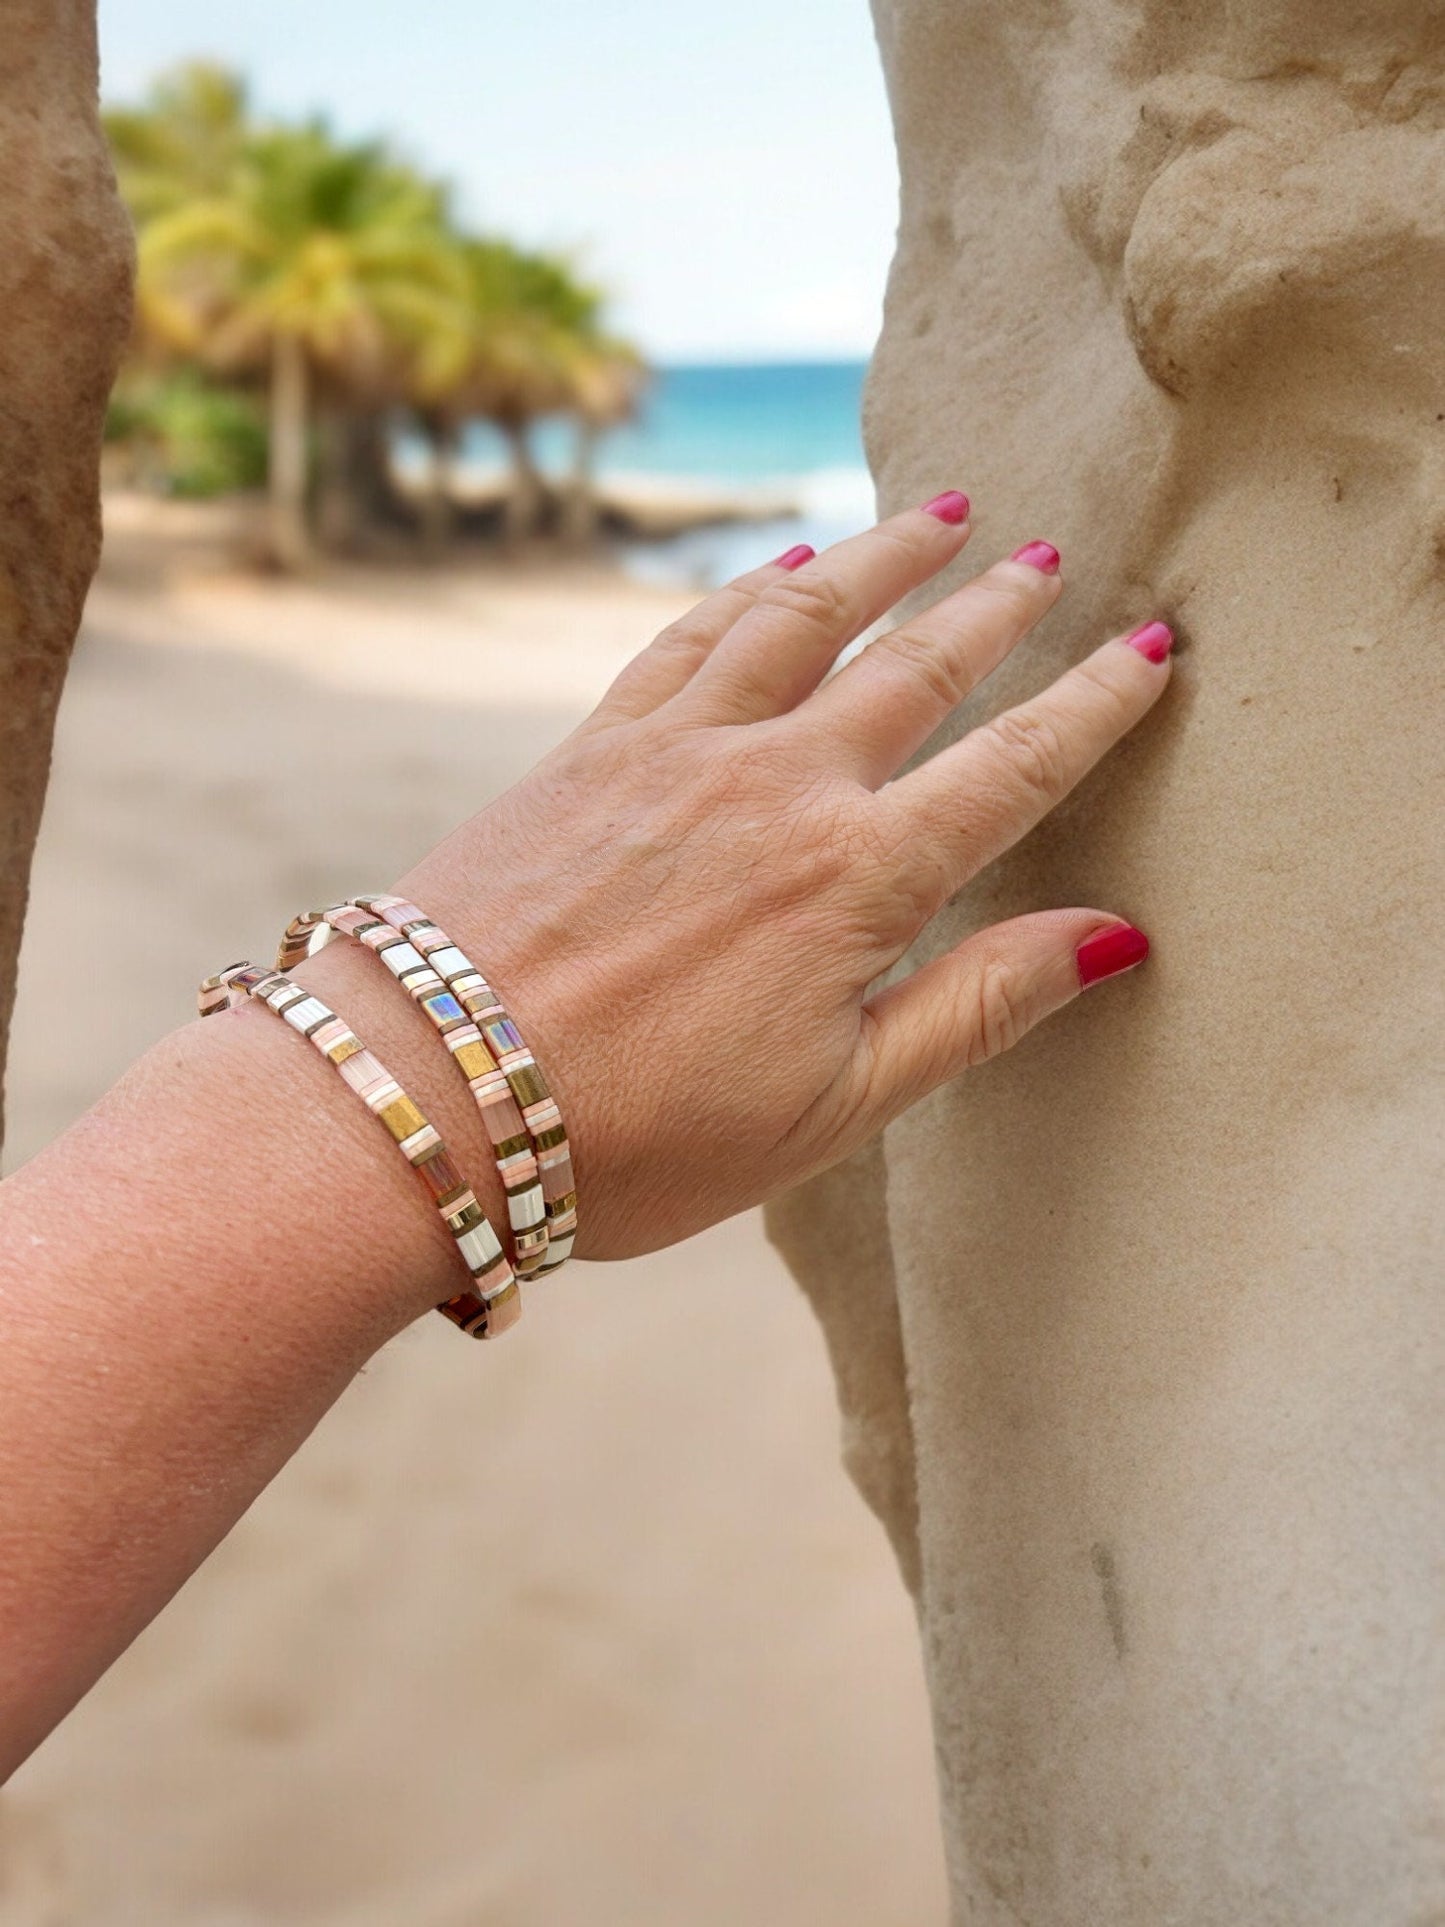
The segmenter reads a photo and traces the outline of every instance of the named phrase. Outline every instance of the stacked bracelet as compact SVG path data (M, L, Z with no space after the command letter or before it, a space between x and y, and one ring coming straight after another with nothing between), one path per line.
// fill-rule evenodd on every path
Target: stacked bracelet
M439 1136L410 1098L340 1018L301 986L279 972L242 962L203 982L198 996L202 1017L238 1005L245 996L263 1004L313 1044L383 1123L438 1207L469 1273L471 1288L435 1308L469 1335L480 1339L500 1335L521 1315L521 1295L514 1273L475 1193L462 1179Z
M528 1130L537 1159L544 1200L548 1244L541 1272L555 1271L570 1256L577 1229L577 1201L569 1141L561 1113L545 1077L514 1022L483 975L446 933L410 901L389 895L354 898L356 905L374 911L422 952L466 1010L508 1084Z
M536 1273L548 1255L549 1234L537 1159L529 1131L507 1079L464 1007L421 950L357 899L299 915L287 926L278 951L278 968L288 970L310 953L313 936L323 928L352 938L374 951L438 1029L471 1089L489 1137L505 1194L514 1247L513 1264L519 1277Z
M508 1194L512 1222L527 1227L517 1239L515 1267L521 1276L554 1270L570 1255L577 1227L577 1203L568 1137L562 1116L544 1076L510 1016L480 971L440 927L408 900L389 895L357 896L343 905L295 919L284 936L277 963L287 969L306 954L314 931L323 921L373 947L438 1027L480 1105ZM533 1216L529 1185L539 1179L544 1218L539 1225ZM527 1145L519 1148L518 1121L525 1130ZM534 1164L521 1161L528 1145Z

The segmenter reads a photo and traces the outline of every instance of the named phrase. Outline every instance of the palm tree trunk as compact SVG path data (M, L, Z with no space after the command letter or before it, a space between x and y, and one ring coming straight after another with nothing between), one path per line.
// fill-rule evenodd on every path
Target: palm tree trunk
M283 568L299 568L308 560L309 546L306 521L308 400L305 349L293 334L278 333L273 350L270 408L269 480L271 548L274 560Z
M543 480L532 455L525 421L502 421L498 425L507 442L511 459L512 479L503 512L503 535L509 546L516 545L535 533L539 521L544 492Z
M426 489L422 503L422 524L425 547L434 555L442 555L451 545L455 535L456 515L456 459L458 444L458 431L454 421L432 420L426 424L429 455L429 469Z
M576 455L564 505L563 524L564 537L569 544L579 548L589 546L596 538L598 522L598 506L594 469L599 430L593 423L581 419L577 425Z
M315 533L318 543L328 553L346 555L356 551L361 518L349 466L351 447L350 421L343 405L335 402L322 411L319 426L319 472L316 483Z

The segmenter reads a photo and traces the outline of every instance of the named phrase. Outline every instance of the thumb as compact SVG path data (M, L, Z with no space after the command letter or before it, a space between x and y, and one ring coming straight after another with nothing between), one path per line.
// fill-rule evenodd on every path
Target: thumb
M1141 930L1102 911L1071 908L1031 914L988 927L874 996L864 1006L865 1023L860 1049L867 1053L866 1108L877 1115L857 1121L872 1133L940 1084L1010 1048L1039 1021L1078 996L1090 984L1140 964L1149 953L1149 941Z

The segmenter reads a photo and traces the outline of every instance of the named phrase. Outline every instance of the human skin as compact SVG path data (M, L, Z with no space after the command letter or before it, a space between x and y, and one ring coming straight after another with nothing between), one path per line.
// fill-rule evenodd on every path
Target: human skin
M962 497L950 493L814 560L793 555L724 589L633 659L590 718L526 777L397 882L485 966L548 1074L573 1139L584 1258L622 1258L679 1240L834 1162L928 1088L997 1053L1095 978L1139 962L1147 945L1123 920L1093 908L1045 909L976 934L921 974L871 995L869 989L961 882L1029 829L1153 704L1169 681L1167 629L1107 640L1059 681L896 783L888 780L955 704L1024 637L1064 591L1051 550L1004 560L822 681L842 645L960 553L970 533ZM0 1763L11 1770L185 1580L380 1344L459 1286L452 1241L376 1123L325 1063L267 1011L248 1005L181 1029L153 1049L74 1127L0 1187ZM341 942L310 956L294 973L346 1016L438 1126L497 1223L506 1221L479 1114L424 1017L361 947Z
M823 1316L842 1390L848 1460L887 1524L918 1606L955 1917L979 1927L1422 1927L1445 1920L1445 1451L1440 1284L1445 1272L1445 883L1440 744L1445 737L1445 330L1445 12L1435 0L1273 0L1189 8L1167 0L876 0L901 168L900 240L864 413L882 505L902 504L942 462L966 463L990 522L1037 514L1072 560L1072 593L1039 645L1060 666L1135 609L1159 609L1181 634L1171 701L1108 767L933 922L910 962L1023 905L1077 895L1146 911L1158 966L898 1119L861 1154L770 1209L771 1224Z

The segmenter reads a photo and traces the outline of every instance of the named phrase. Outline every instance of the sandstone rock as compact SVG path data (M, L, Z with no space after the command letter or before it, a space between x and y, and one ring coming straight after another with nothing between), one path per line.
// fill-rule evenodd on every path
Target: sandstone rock
M960 728L1036 687L1107 634L1158 613L1181 635L1174 688L1146 724L1044 827L963 895L913 961L986 921L1053 904L1095 904L1135 919L1155 940L1153 959L899 1120L870 1153L772 1208L770 1227L816 1302L839 1370L851 1466L887 1524L918 1599L957 1917L975 1927L1410 1927L1445 1916L1445 1818L1441 1806L1445 1402L1440 1399L1445 888L1441 742L1445 735L1445 16L1432 0L1193 8L1161 0L879 0L877 18L902 155L901 235L865 411L868 444L885 512L957 484L977 505L966 574L1033 535L1058 543L1069 592L1041 631L961 713Z
M97 62L93 0L14 0L5 9L5 53L0 65L0 511L0 1065L7 1039L31 856L48 774L54 716L99 545L98 457L105 404L130 317L131 242L97 120Z

